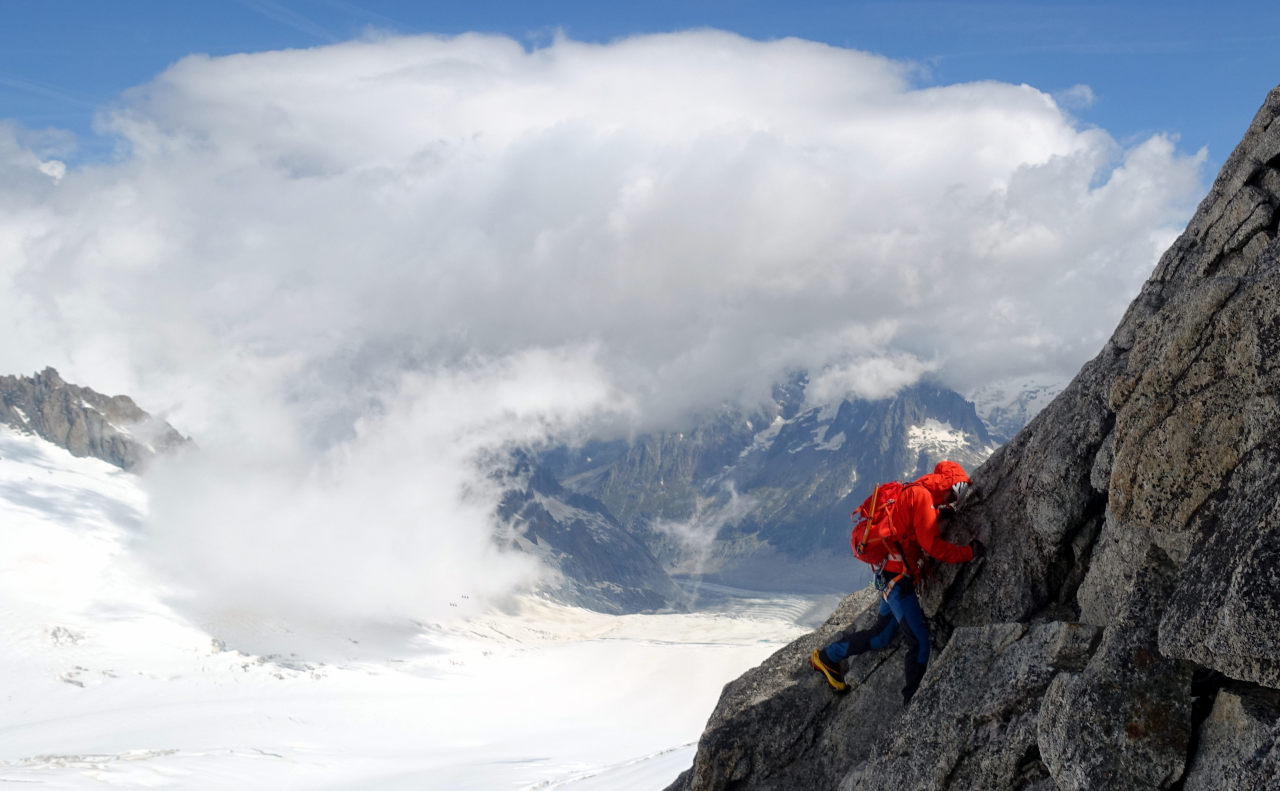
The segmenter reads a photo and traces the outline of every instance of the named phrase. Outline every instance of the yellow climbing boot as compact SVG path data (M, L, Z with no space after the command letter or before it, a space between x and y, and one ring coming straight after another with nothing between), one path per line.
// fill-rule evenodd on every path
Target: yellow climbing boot
M809 658L809 665L815 670L819 671L824 677L829 685L838 692L844 692L849 689L848 685L844 682L842 675L837 667L833 667L825 662L822 658L819 650L814 650Z

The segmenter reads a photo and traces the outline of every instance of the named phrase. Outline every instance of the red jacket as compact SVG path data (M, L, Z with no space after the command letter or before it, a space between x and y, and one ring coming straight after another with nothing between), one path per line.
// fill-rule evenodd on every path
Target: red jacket
M915 573L919 571L922 553L945 563L964 563L973 560L973 548L954 544L938 535L938 508L951 494L951 486L962 481L970 481L963 468L953 461L941 461L929 475L921 475L914 482L920 486L910 485L903 489L893 513L893 521L901 537L900 544L905 558L900 561L892 553L884 564L884 571L895 573Z
M900 537L899 544L906 558L899 560L892 553L885 563L884 570L894 574L905 572L909 574L917 573L921 567L922 553L946 563L962 563L973 559L972 547L953 544L940 537L935 502L937 496L929 483L921 485L910 485L904 488L899 496L893 515L893 520ZM949 483L943 490L943 497L950 488ZM935 479L934 484L941 483Z

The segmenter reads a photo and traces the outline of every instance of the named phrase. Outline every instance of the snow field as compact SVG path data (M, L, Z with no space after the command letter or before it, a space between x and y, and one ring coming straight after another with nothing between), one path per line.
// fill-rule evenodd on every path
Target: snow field
M698 613L608 616L525 596L479 617L348 634L335 625L314 627L310 633L245 612L225 613L229 634L258 633L260 644L279 647L278 655L244 654L172 608L170 595L129 553L147 506L134 477L95 459L78 459L39 439L0 429L0 687L0 780L49 788L314 789L561 789L595 791L663 788L691 763L694 744L725 683L806 630L796 620L814 605L799 597L771 599L723 589L717 607Z

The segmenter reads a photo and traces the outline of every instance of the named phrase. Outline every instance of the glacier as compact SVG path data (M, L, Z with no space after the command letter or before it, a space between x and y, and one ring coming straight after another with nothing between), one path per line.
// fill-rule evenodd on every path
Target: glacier
M557 789L600 791L663 787L691 762L696 739L724 684L812 626L818 604L801 596L760 596L730 589L696 612L615 616L597 613L526 594L471 615L389 631L352 634L337 626L313 625L310 633L245 612L239 615L279 652L247 652L186 620L169 602L177 594L132 555L148 510L138 477L95 458L79 458L37 437L0 426L0 535L7 550L0 558L0 733L0 781L63 787L402 789Z

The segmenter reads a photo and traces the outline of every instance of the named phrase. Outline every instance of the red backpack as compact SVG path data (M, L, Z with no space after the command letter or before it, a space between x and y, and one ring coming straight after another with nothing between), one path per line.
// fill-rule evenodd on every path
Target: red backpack
M858 509L851 513L851 519L856 523L851 535L851 544L854 556L878 570L890 559L906 564L906 559L901 544L903 537L893 519L896 503L906 486L896 481L879 484Z

